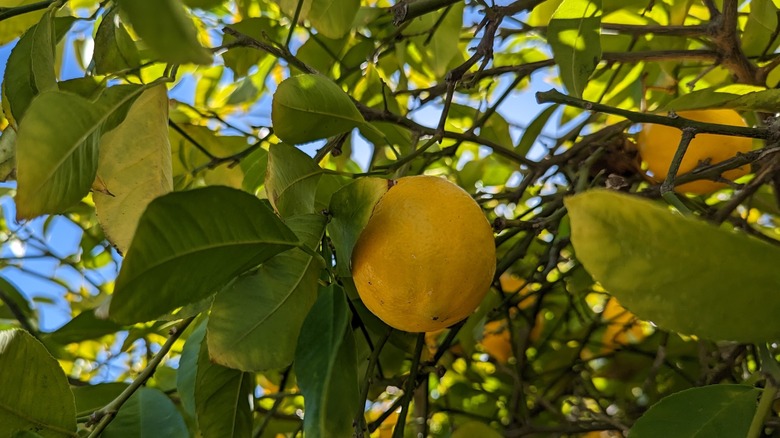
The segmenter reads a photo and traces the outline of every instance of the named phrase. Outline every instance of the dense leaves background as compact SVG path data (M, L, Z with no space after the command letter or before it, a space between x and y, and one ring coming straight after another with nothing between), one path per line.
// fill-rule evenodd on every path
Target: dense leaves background
M776 360L780 326L777 321L778 171L778 4L772 1L520 0L495 3L482 1L234 0L0 1L0 42L10 49L2 84L0 175L3 179L0 277L0 433L23 436L418 436L621 436L758 436L775 433L780 421L773 407L780 372ZM353 245L390 178L425 173L448 178L472 194L496 230L497 272L490 294L470 318L442 332L415 335L390 329L362 305L352 284L349 261ZM718 133L754 138L754 150L721 163L702 162L694 171L657 182L643 172L634 141L641 123L660 123L686 130L687 135ZM743 165L752 173L712 195L690 196L672 191L674 186L697 179L713 179ZM751 128L692 122L672 111L714 107L739 109ZM65 316L59 329L46 321L53 308Z

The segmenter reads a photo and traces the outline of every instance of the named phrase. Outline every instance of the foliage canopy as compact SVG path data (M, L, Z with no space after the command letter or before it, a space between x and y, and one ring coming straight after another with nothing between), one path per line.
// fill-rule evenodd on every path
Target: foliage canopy
M516 0L512 1L406 0L25 0L0 2L0 41L10 51L2 81L0 177L4 179L0 295L0 434L14 436L332 437L351 436L622 436L759 436L776 433L780 420L772 408L779 380L780 278L776 265L780 236L779 151L780 3L768 0ZM359 300L351 275L351 251L390 179L419 173L450 179L477 200L494 228L498 268L487 297L469 318L439 332L413 334L390 329ZM753 150L677 172L689 142L700 133L752 138ZM647 172L634 143L644 123L680 129L680 144L654 144L675 154L662 181ZM674 112L717 108L738 110L747 127L687 120ZM717 193L694 195L674 190L697 179L723 183ZM43 310L52 303L68 317L61 327L47 327ZM751 171L734 182L720 176L740 167Z

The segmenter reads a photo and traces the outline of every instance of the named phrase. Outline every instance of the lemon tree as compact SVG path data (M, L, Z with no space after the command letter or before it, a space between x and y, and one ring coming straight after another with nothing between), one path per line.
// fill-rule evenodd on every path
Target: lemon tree
M780 7L776 1L516 0L493 2L450 0L0 0L0 41L7 61L2 74L0 164L0 437L468 437L472 436L641 437L775 436L780 426L776 407L780 352L778 142Z

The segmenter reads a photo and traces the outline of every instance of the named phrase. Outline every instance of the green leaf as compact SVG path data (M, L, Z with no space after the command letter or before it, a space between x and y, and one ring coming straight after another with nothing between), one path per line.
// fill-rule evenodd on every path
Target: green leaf
M55 72L55 45L61 35L55 35L53 14L53 10L42 17L40 22L25 32L11 52L8 59L3 84L3 91L7 115L13 127L18 125L34 97L44 91L57 89L57 82ZM67 29L62 21L60 28L62 35ZM67 21L68 28L71 21Z
M560 70L561 79L569 94L581 98L591 73L595 70L601 56L600 38L601 8L601 0L564 0L552 16L546 34L556 62Z
M112 8L104 16L96 32L94 43L94 52L95 72L100 75L138 68L141 64L140 56L135 43L123 24L118 19L117 9Z
M337 264L336 269L339 276L346 277L351 277L351 268L350 261L353 248L361 232L368 222L376 204L389 188L390 181L378 178L369 177L356 180L339 190L332 196L329 211L332 217L328 225L328 231L335 248Z
M27 299L14 284L0 276L0 318L11 319L16 319L17 316L8 306L14 306L16 311L33 323L37 320L35 313Z
M105 124L118 123L124 115L126 108L143 90L144 86L127 85L108 88L95 104L75 94L59 91L50 91L37 96L30 106L20 127L17 138L17 166L18 190L16 198L18 218L31 218L48 213L60 213L80 201L88 192L96 176L98 161L98 140Z
M0 332L0 389L0 424L5 432L26 431L34 431L45 437L76 437L76 420L74 399L65 374L56 360L51 356L43 345L26 331L15 329Z
M140 387L119 410L116 416L100 436L104 438L118 438L155 436L177 438L186 438L190 436L184 420L172 401L160 390L148 387Z
M743 98L755 103L760 100L769 102L772 98L777 99L779 90L767 90L763 87L741 84L729 84L731 85L711 87L699 90L683 95L669 102L663 106L663 110L668 111L672 110L679 111L692 109L713 108L735 108L738 106L735 102ZM764 95L767 99L759 97Z
M318 281L322 266L313 257L298 248L274 256L257 270L241 277L216 295L210 314L207 338L212 361L228 367L246 371L255 371L284 368L292 363L300 329L307 314L317 297ZM325 217L321 215L304 215L289 218L286 222L305 244L312 248L317 246L324 231Z
M75 399L76 411L80 416L89 415L105 406L112 401L124 391L129 385L128 383L118 382L113 382L94 385L80 386L76 386L72 387L73 394Z
M296 351L294 368L304 400L306 412L304 419L304 434L308 436L330 436L339 437L352 435L352 423L354 415L360 405L357 374L357 362L355 342L350 326L351 315L343 290L334 284L320 291L320 295L303 324Z
M182 350L180 358L176 384L178 393L181 399L181 403L184 411L193 417L196 415L195 390L197 375L198 363L201 347L206 336L207 320L202 320L193 330L187 339Z
M777 36L775 33L778 23L778 7L770 0L754 0L750 2L750 11L741 38L743 51L748 57L761 56L767 53L773 53L778 44Z
M675 438L735 437L746 436L757 405L757 399L762 390L746 385L721 384L684 390L666 397L654 405L635 423L628 435L632 438L656 437Z
M340 38L349 32L356 15L360 7L360 0L317 0L312 2L307 17L310 22L317 30L321 34L329 38Z
M148 204L155 198L171 191L173 187L171 161L171 150L168 133L168 98L166 86L161 84L145 90L131 106L124 121L116 128L100 138L97 177L93 185L93 198L98 220L104 231L107 239L123 254L127 251L139 219Z
M2 133L0 136L0 181L4 182L14 177L15 173L16 163L15 154L16 156L16 131L10 124Z
M214 186L163 195L151 202L140 219L131 245L117 279L110 310L111 318L119 322L130 322L148 321L180 306L194 302L211 295L233 278L273 256L298 244L296 236L283 224L266 203L242 191L220 186Z
M251 67L255 66L270 55L262 51L252 48L238 46L231 48L222 54L225 65L232 70L237 77L242 77L247 75ZM252 17L229 25L228 27L253 38L270 44L271 41L278 40L283 27L276 25L267 17ZM225 45L237 40L232 35L224 34L222 44Z
M212 63L212 56L209 50L200 45L197 38L197 30L190 16L184 9L179 1L173 0L117 0L118 5L138 34L149 47L158 56L160 61L177 64L193 63L206 65Z
M649 320L664 328L711 339L747 342L771 341L780 337L780 323L777 318L780 306L775 294L780 287L780 278L774 262L780 257L780 249L751 237L716 227L703 221L674 214L665 207L634 196L603 190L593 190L564 200L571 219L571 239L577 257L589 273L627 308L641 318Z
M99 338L106 335L114 333L121 329L122 327L112 321L97 318L93 309L84 311L69 321L63 326L55 331L44 335L44 339L63 345L86 340Z
M284 143L271 145L268 156L268 169L266 175L265 188L271 203L279 214L283 217L288 217L300 214L314 213L314 204L317 186L323 170L307 155L296 148Z
M281 83L274 94L272 105L272 121L275 135L284 141L293 144L299 144L329 137L346 132L356 127L377 131L374 127L366 122L347 94L337 85L326 77L314 73L290 77Z
M261 148L258 148L248 155L245 159L241 160L240 166L245 175L242 184L242 189L250 193L256 193L259 188L263 185L266 177L268 158L268 152Z
M523 134L515 149L518 154L525 156L530 150L538 138L550 118L557 108L557 105L551 105L540 112L538 116L528 125Z
M206 341L201 343L201 347L199 352L195 385L195 394L196 416L200 432L204 438L241 437L250 437L252 430L252 410L249 402L254 386L254 380L252 374L225 367L211 362Z
M404 30L402 34L411 36L417 49L423 55L423 59L434 76L439 78L443 77L452 66L451 63L456 60L459 52L459 43L463 25L464 3L457 2L445 9L414 18ZM428 38L432 29L434 34Z

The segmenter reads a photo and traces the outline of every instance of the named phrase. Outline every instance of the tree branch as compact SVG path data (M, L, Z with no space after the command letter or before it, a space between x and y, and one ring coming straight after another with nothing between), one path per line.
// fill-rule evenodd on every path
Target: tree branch
M181 321L170 330L170 335L165 343L131 384L118 396L103 408L93 413L91 417L90 424L98 423L87 438L96 438L100 436L102 432L115 417L119 410L123 405L154 373L157 367L170 350L176 341L194 319L194 316Z

